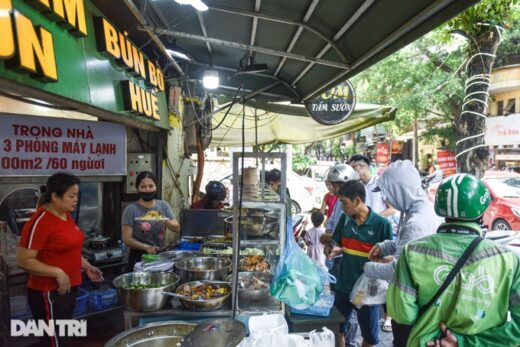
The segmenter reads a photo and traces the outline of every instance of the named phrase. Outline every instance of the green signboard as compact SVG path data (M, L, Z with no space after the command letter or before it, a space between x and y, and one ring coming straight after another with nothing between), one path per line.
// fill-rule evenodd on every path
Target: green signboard
M33 0L29 1L13 0L0 0L0 13L10 13L10 16L0 16L0 31L2 35L0 42L0 77L87 104L162 128L169 129L164 80L160 67L144 55L124 32L120 32L89 0Z

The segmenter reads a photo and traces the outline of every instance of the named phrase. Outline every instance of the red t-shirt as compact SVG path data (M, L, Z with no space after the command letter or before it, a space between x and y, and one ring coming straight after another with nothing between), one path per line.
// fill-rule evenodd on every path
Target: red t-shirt
M338 198L337 196L329 193L326 193L324 197L324 200L327 207L326 215L328 219L330 217L333 211L334 205L335 205Z
M84 235L75 223L70 213L67 213L67 221L64 221L55 215L47 211L41 207L24 226L22 230L19 246L27 249L38 250L37 259L46 264L60 268L69 276L70 280L71 286L75 286L80 285L82 281L81 266L81 252L84 239ZM28 288L43 291L52 291L58 289L58 284L55 278L51 277L38 276L30 274L28 282Z

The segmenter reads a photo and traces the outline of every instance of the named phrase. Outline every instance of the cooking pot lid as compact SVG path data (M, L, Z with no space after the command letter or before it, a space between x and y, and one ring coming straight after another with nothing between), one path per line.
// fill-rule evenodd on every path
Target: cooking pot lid
M200 324L190 333L185 337L180 347L212 347L216 346L229 347L237 346L243 339L245 337L246 331L245 325L241 321L226 319L220 319L216 320L211 320Z

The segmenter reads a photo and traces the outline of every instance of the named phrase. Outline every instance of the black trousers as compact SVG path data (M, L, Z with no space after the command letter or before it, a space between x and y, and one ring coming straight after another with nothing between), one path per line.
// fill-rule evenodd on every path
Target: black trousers
M408 339L408 338L413 327L413 325L409 325L401 324L398 323L392 319L391 324L392 324L392 328L393 338L394 347L406 347Z
M61 295L56 291L40 291L28 288L27 291L27 297L29 305L35 320L43 320L47 322L51 320L72 319L73 312L75 307L77 292L77 287L71 287L70 292L63 295ZM66 345L66 337L58 336L58 331L55 325L56 336L45 336L40 339L40 346L62 347Z

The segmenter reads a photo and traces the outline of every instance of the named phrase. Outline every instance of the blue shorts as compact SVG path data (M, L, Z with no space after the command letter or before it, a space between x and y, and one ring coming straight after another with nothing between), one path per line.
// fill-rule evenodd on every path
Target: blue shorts
M349 296L341 292L336 292L334 304L339 311L343 314L345 318L344 331L348 331L348 327L351 313L354 309L357 313L358 323L360 327L362 337L368 344L375 345L379 344L379 327L380 305L368 306L362 306L360 310L352 304L349 299ZM343 332L343 325L339 330Z

